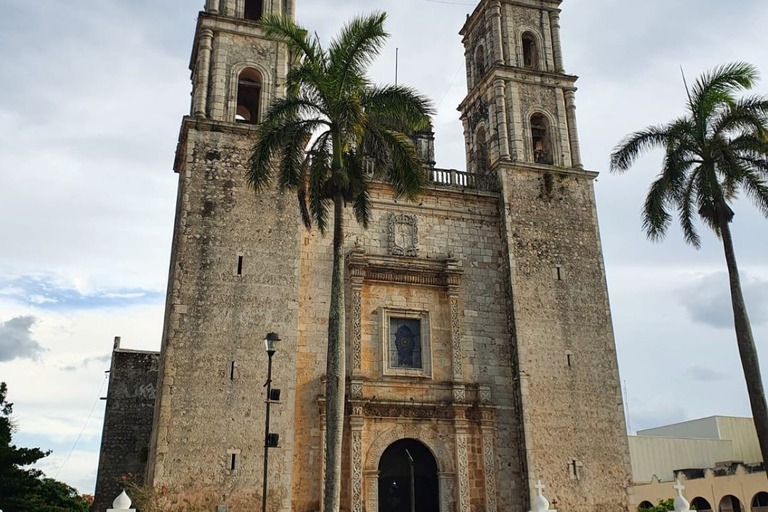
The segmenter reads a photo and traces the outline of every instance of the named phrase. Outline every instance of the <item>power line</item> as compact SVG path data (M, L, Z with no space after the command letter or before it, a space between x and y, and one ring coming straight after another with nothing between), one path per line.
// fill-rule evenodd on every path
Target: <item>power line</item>
M99 402L104 385L107 381L109 374L107 373L99 389L98 393L87 418L82 428L66 458L64 460L56 473L53 478L56 479L61 471L64 467L70 458L81 438L89 422L97 404Z
M456 80L459 74L463 68L465 64L461 63L454 76L450 84L435 108L439 108L445 99L455 83Z
M421 1L433 3L438 3L452 5L454 5L475 6L477 4L471 3L459 2L455 2L443 0L421 0Z

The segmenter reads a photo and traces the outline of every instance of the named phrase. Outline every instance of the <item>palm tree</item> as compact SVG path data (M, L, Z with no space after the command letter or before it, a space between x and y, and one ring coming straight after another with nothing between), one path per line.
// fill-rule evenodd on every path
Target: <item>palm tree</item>
M704 225L710 227L723 242L729 277L736 337L754 420L764 462L768 462L768 412L758 360L750 323L743 296L730 227L734 214L731 205L741 190L747 195L764 216L768 214L768 98L756 96L737 98L736 93L752 88L758 78L758 70L753 66L740 61L719 67L700 76L689 91L685 115L665 125L652 126L627 136L612 151L610 166L612 172L626 172L642 152L658 147L665 151L661 172L650 188L643 209L643 227L649 240L656 241L663 239L672 220L669 210L676 209L686 242L698 249L701 242L694 223L697 212Z
M371 213L368 188L370 172L383 177L392 184L395 195L411 200L418 196L427 178L409 134L428 127L433 109L426 98L406 86L374 86L366 76L366 68L380 52L388 35L384 29L385 13L376 13L351 20L325 50L318 38L286 18L271 16L262 20L262 26L267 36L286 44L294 57L293 65L286 78L286 96L275 101L266 112L250 159L247 178L257 192L270 185L275 174L279 190L297 191L302 219L308 229L315 223L321 232L326 232L332 205L333 209L333 266L328 331L326 386L326 434L324 508L325 512L338 512L340 503L343 418L345 395L345 313L343 251L345 206L351 203L357 222L367 228Z

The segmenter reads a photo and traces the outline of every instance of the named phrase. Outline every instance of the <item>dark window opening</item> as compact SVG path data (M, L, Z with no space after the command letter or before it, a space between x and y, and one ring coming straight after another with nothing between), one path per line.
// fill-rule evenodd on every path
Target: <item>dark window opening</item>
M233 453L231 456L230 469L231 471L235 471L236 469L236 461L237 455Z
M721 500L718 508L720 512L742 512L742 507L740 502L738 498L732 495L725 495Z
M692 508L699 512L704 512L711 511L712 507L710 503L705 499L701 497L695 497L691 502Z
M569 367L572 367L572 354L567 354L567 363Z
M638 511L642 511L646 509L653 509L654 505L650 502L646 500L646 501L641 502L639 506L638 507Z
M263 0L246 0L244 14L244 18L250 20L258 20L262 17L263 13Z
M485 55L484 49L482 45L477 48L475 56L477 77L478 82L484 76L486 72Z
M243 256L238 256L237 271L237 275L240 276L242 275L243 271Z
M557 281L563 281L564 279L564 270L562 266L557 266L556 269L556 277Z
M768 510L768 493L764 492L758 492L753 498L751 504L751 512L761 512L764 510ZM701 509L696 508L700 511Z
M523 64L525 68L538 69L538 62L539 60L536 42L534 36L530 33L526 33L522 35L523 55Z
M234 361L231 362L230 373L230 380L234 380L235 378L235 369L236 365Z
M531 131L534 163L553 165L553 158L551 148L551 136L549 128L549 123L546 117L541 114L534 114L531 119Z
M487 173L490 166L490 163L485 129L481 126L476 133L475 144L475 156L476 174L483 174Z
M258 124L260 109L261 90L262 80L259 72L251 68L247 68L240 74L238 84L237 102L236 121L241 123L250 124Z

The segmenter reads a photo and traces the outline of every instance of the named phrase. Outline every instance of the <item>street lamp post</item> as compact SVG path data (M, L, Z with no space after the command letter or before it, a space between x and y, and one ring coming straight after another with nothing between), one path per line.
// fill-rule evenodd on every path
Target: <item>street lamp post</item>
M270 447L276 447L278 443L278 435L269 433L270 415L270 406L272 401L279 401L279 389L273 390L271 386L272 382L272 358L276 351L280 339L277 333L270 332L266 336L264 340L268 357L268 371L267 380L265 384L266 390L266 408L265 431L264 454L264 470L263 481L262 504L262 512L266 512L268 471L268 453Z

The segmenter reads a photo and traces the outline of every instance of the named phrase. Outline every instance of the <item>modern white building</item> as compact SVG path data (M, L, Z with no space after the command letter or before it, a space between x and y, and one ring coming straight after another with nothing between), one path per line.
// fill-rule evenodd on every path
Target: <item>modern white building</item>
M685 496L698 512L714 510L721 512L768 512L768 483L752 418L714 416L638 431L636 436L629 436L629 442L634 488L632 501L637 508L644 508L657 504L659 500L674 498L676 494L674 487L676 479L685 484Z

